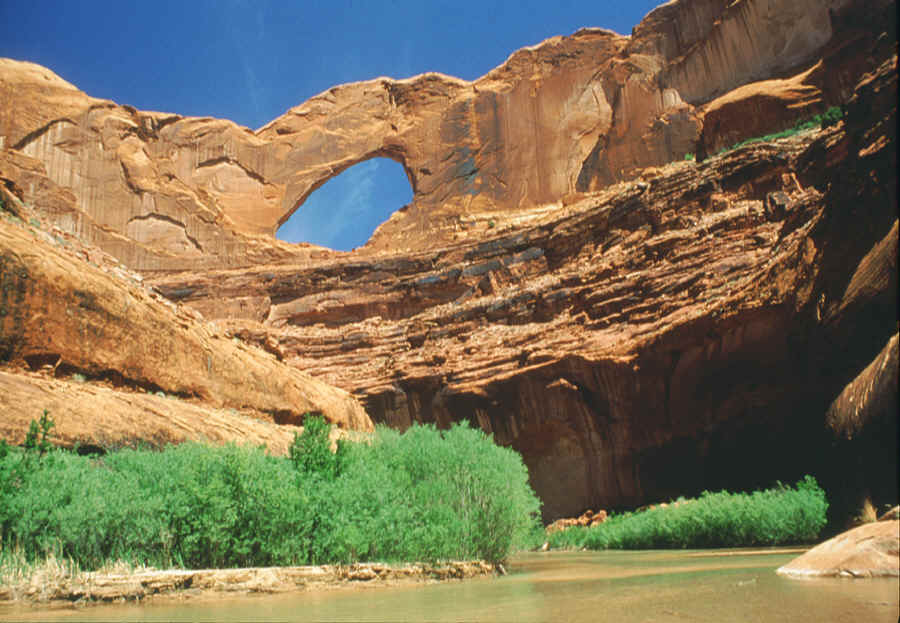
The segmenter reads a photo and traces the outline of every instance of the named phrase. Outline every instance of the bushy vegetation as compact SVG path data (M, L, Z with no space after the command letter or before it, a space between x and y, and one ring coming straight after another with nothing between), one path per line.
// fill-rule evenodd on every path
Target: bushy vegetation
M827 501L822 490L812 476L807 476L793 487L779 484L774 488L749 494L735 494L724 491L715 493L705 492L697 499L680 501L676 504L641 512L612 516L603 523L590 528L575 527L550 535L550 546L563 548L618 549L700 548L753 546L764 546L814 541L826 522Z
M834 124L843 117L843 111L841 107L837 106L832 106L823 113L815 115L809 118L799 121L792 127L778 132L766 135L760 137L748 138L720 151L719 153L724 153L752 143L770 141L795 135L802 131L818 127L825 128Z
M194 568L339 563L372 560L395 561L481 558L499 562L538 529L539 502L528 485L526 470L518 453L496 446L486 434L462 424L441 432L430 426L415 426L402 434L380 427L368 442L340 444L337 453L329 452L329 425L319 418L308 416L304 433L296 438L289 457L270 457L262 448L232 445L216 447L190 442L159 451L124 449L95 459L64 451L33 448L0 447L0 534L5 553L14 552L31 562L54 556L89 570L119 559L136 565Z

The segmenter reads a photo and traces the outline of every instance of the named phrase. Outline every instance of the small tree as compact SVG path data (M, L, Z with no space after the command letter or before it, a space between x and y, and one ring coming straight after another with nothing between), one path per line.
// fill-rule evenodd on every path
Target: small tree
M308 476L317 476L331 480L337 477L340 473L343 443L338 442L336 454L331 451L330 431L332 426L321 415L305 414L304 419L304 429L302 434L296 434L289 450L291 459L298 471Z
M49 411L44 409L39 421L32 420L29 427L24 444L25 450L30 453L37 452L40 458L49 451L53 446L49 440L50 431L55 425L54 421L49 416Z

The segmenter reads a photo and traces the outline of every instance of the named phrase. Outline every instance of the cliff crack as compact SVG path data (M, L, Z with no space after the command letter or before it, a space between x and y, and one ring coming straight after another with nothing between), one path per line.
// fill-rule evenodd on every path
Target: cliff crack
M135 184L131 178L129 171L124 162L120 161L119 163L123 174L124 180L129 189L133 192L139 196L145 191Z
M64 118L55 119L35 130L27 134L15 144L12 147L12 149L21 150L29 144L33 142L49 131L54 125L61 123L69 123L74 125L74 122L65 116Z
M248 176L262 184L268 184L262 175L250 169L238 161L228 156L221 156L200 162L197 166L198 169L204 167L213 166L224 163L232 164L238 167L248 175Z
M133 217L129 219L128 224L138 221L159 220L173 225L179 227L183 231L186 238L198 251L202 252L203 250L197 239L189 234L185 225L181 222L169 216L163 214L151 212L146 214Z

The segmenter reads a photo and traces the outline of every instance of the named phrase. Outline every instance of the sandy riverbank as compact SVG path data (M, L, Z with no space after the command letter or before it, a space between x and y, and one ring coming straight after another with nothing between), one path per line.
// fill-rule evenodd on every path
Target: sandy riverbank
M503 568L483 561L452 561L439 563L390 564L382 563L362 563L343 565L191 570L163 570L141 569L119 573L101 572L81 572L50 577L40 572L17 584L0 586L0 606L26 603L59 604L139 601L151 598L169 598L188 599L220 596L224 594L275 593L301 590L388 585L461 579L494 574Z

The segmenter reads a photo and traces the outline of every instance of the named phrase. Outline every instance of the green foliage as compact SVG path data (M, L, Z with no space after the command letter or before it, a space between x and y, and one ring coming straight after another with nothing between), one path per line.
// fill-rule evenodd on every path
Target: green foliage
M589 549L634 549L763 546L814 541L825 524L828 505L824 493L813 477L807 476L793 488L779 484L774 488L749 494L734 494L724 491L715 493L705 492L697 499L643 512L611 516L606 522L591 528L573 528L551 535L550 544L554 547L585 547Z
M691 153L686 153L684 157L684 160L689 161L695 161L695 154Z
M39 456L42 456L52 448L52 444L49 440L50 430L56 425L49 416L49 411L44 409L39 421L32 420L23 445L27 452L37 452Z
M193 443L170 446L161 451L124 449L93 459L57 450L22 470L23 457L32 453L4 446L0 451L0 533L3 549L18 548L30 562L52 556L70 559L86 570L116 560L159 567L181 566L191 568L349 562L367 560L433 560L455 558L502 559L536 530L539 503L527 483L527 472L518 454L497 446L481 432L462 425L443 432L430 427L412 427L402 435L380 427L369 443L340 445L340 455L328 454L328 424L310 416L303 434L294 441L290 458L268 456L261 447L209 446Z
M296 434L289 450L289 455L297 470L307 478L323 478L327 480L334 480L340 472L342 459L345 454L344 444L338 441L336 453L331 452L330 432L332 427L321 415L305 414L304 419L304 429L301 435Z
M843 118L845 112L842 106L832 106L823 113L820 117L819 123L821 128L826 128L835 124Z
M414 426L402 434L380 427L371 444L353 446L333 502L337 508L347 508L348 512L334 514L330 533L343 536L345 540L334 545L347 559L424 560L482 558L493 561L504 559L512 549L525 546L537 520L540 504L528 484L527 471L518 454L509 449L498 447L481 431L461 424L441 432L431 426Z
M802 131L811 129L817 126L824 128L828 127L843 118L843 109L838 106L832 106L823 113L815 115L809 118L799 121L792 127L782 131L766 135L760 137L748 138L720 151L719 153L725 153L752 143L761 142L766 142L795 135Z

